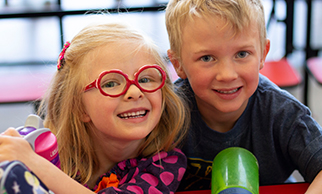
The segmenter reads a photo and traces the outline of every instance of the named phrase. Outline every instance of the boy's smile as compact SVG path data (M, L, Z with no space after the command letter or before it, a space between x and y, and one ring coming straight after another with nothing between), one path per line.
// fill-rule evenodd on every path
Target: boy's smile
M262 67L266 56L261 50L260 37L257 24L252 24L241 32L236 34L234 30L224 20L219 17L213 17L203 18L195 17L185 23L182 36L182 45L181 62L175 60L171 60L178 74L182 78L188 78L192 88L195 94L198 107L207 124L212 128L214 120L221 122L225 122L224 120L236 120L242 113L246 107L248 100L255 91L257 87L259 79L259 71Z

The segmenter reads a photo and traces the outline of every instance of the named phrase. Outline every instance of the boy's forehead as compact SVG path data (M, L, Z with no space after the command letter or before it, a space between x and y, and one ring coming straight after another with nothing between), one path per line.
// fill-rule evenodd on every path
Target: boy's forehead
M254 24L258 24L258 20L255 18L250 18L248 22L241 23L236 20L230 20L225 17L218 14L208 14L204 15L193 15L190 17L186 17L186 18L182 24L181 27L183 29L188 25L192 25L198 23L198 21L202 20L208 22L210 26L211 25L220 25L224 27L223 30L227 30L228 28L232 28L236 31L234 32L238 32L244 29L249 29L254 27L259 28L259 25L251 25ZM255 30L260 30L258 29L252 29ZM217 23L220 22L220 24Z
M225 18L221 17L220 15L212 14L213 15L200 16L196 16L188 17L182 25L181 27L182 29L182 41L184 41L184 37L191 36L196 36L196 34L187 34L187 29L189 28L194 29L194 31L202 31L209 28L210 29L215 29L219 31L217 32L222 32L225 37L228 37L233 38L242 34L244 35L247 34L257 34L258 36L259 42L260 40L260 29L258 24L256 20L254 19L253 19L246 25L238 28L237 26L238 25L233 23Z
M237 34L237 32L233 27L233 26L228 20L217 15L211 15L207 16L193 16L186 19L182 26L182 37L183 37L189 34L187 34L187 29L194 29L194 31L202 31L208 29L215 29L218 31L226 32L225 33L226 36L232 36L236 34Z
M185 50L187 49L189 50L191 49L197 52L197 50L204 50L213 49L221 45L225 45L226 48L229 44L230 45L236 48L241 47L254 45L257 48L258 45L260 45L260 38L258 25L256 23L252 23L239 31L227 22L228 21L220 17L216 16L206 18L196 17L191 20L187 20L184 27L182 31L182 43L181 47ZM236 44L231 44L233 40ZM236 42L238 39L238 44Z

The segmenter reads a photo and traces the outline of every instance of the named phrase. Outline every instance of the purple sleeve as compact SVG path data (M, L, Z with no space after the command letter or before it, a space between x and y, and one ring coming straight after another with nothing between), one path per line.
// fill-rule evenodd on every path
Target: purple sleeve
M177 189L182 178L185 172L187 163L186 157L179 149L175 149L169 152L161 152L155 155L150 158L145 158L140 160L136 160L138 164L130 164L133 166L128 169L121 169L129 167L119 166L122 172L126 172L126 174L121 175L121 179L120 181L119 188L111 187L104 189L99 192L100 194L117 193L123 194L134 193L143 193L147 194L152 193L156 194L158 193L162 194L167 193L173 194ZM135 163L133 160L130 162Z

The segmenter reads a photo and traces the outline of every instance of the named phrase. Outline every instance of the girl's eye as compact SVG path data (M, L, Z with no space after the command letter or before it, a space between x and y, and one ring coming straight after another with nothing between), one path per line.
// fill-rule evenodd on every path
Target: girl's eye
M102 85L102 88L110 88L115 87L119 85L117 82L111 81L109 82L107 82Z
M248 56L250 54L246 51L242 51L238 53L237 52L237 57L240 58L244 58Z
M147 78L142 78L137 81L140 83L147 83L151 81L151 79Z
M213 57L210 56L210 55L207 55L203 56L199 59L204 62L209 62L214 60Z

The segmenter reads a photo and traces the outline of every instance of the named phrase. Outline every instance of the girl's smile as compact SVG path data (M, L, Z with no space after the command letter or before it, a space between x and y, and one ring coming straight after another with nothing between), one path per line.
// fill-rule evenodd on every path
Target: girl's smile
M140 118L146 116L146 115L148 112L148 110L137 110L139 111L127 112L119 114L117 115L122 119L127 119Z
M123 95L109 96L103 95L101 90L93 88L89 89L83 95L83 101L86 112L84 117L86 122L92 122L94 126L92 130L98 138L96 142L103 141L115 141L124 143L125 141L130 142L144 139L156 126L161 116L162 94L161 89L151 92L145 92L136 85L132 83ZM155 69L142 69L143 66L155 64L154 58L149 54L148 50L143 47L138 51L136 43L128 43L122 44L110 43L95 49L85 56L83 64L92 64L87 66L88 70L88 83L94 82L102 72L115 70L120 71L128 76L128 80L135 80L135 74L139 75L138 83L144 87L149 87L150 81L154 77L150 76L150 72L155 72ZM120 74L114 72L110 74L105 74L99 84L101 88L104 92L113 93L120 85L125 83L119 78ZM141 67L142 73L137 74Z

